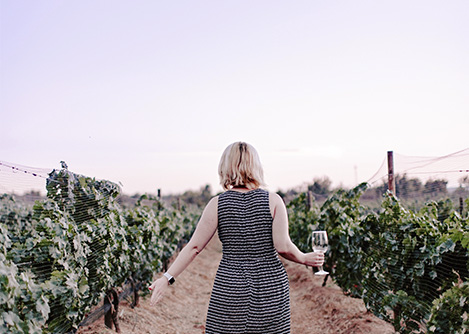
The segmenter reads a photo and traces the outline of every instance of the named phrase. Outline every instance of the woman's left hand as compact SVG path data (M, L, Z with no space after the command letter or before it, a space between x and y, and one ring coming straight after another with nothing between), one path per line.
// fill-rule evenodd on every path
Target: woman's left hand
M161 277L153 282L151 286L149 288L152 292L150 303L150 305L154 306L155 305L159 302L168 288L169 286L168 281L165 277Z
M324 262L324 254L320 252L308 252L310 253L305 253L305 264L309 266L313 266L315 267L322 266Z

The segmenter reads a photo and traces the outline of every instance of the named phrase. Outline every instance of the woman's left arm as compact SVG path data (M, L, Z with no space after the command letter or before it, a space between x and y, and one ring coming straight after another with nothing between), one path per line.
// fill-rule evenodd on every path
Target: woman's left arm
M311 266L319 266L323 264L324 260L324 254L317 252L302 253L298 248L291 240L289 234L288 214L284 203L280 196L272 192L269 198L272 216L273 218L272 228L274 245L278 253L283 257L294 262Z
M205 208L194 233L187 245L183 248L173 263L169 268L167 272L175 278L181 274L201 251L203 250L216 232L218 224L217 210L218 206L218 197L213 197ZM153 282L149 289L152 290L151 305L155 305L162 297L168 287L168 281L165 277L161 277Z

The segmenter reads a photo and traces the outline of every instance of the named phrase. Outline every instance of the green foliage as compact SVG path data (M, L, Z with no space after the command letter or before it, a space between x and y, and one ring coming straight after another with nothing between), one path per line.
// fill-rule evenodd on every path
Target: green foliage
M425 332L427 328L436 333L462 333L467 331L467 283L469 276L469 226L467 216L462 217L450 200L441 200L437 202L429 202L417 213L404 208L400 201L389 192L385 195L381 208L378 212L371 212L359 203L359 198L367 189L367 184L362 184L350 191L338 190L319 208L315 207L311 209L304 206L306 194L300 194L290 207L290 223L292 240L299 245L306 245L310 243L309 238L313 229L323 229L328 231L330 250L326 257L326 266L335 281L346 293L363 299L368 309L378 316L393 324L396 330L401 333L414 333ZM302 249L309 250L310 246Z
M438 297L437 292L429 287L439 287L444 289L447 284L455 279L454 273L447 269L449 264L445 262L445 254L455 250L455 243L448 239L445 243L441 237L446 227L437 219L437 209L433 207L418 214L408 211L402 207L397 199L388 193L383 203L383 211L377 216L370 217L367 221L377 232L370 241L366 262L363 272L365 285L363 299L368 306L386 320L393 323L396 329L403 333L409 333L420 328L419 322L415 319L423 320L427 318L432 300ZM375 284L380 284L380 289L375 289ZM392 311L392 315L387 311Z
M178 248L188 241L200 216L199 210L191 211L185 208L178 210L173 210L164 208L161 202L155 197L147 195L142 195L137 202L134 208L125 210L124 215L128 228L126 237L130 250L130 262L131 266L130 271L134 279L140 281L151 281L155 268L163 268Z
M361 296L362 290L362 267L366 257L362 248L368 242L370 237L366 230L362 226L361 221L366 210L359 202L360 197L368 186L364 183L349 191L339 190L334 194L322 205L319 218L319 226L326 230L328 234L330 248L330 252L326 254L326 261L325 266L345 293L349 294L355 297Z
M31 276L26 273L18 273L18 268L13 262L7 259L3 253L0 254L0 332L5 333L42 333L41 328L48 319L50 310L47 297L45 296L44 289L41 285L35 283ZM0 228L3 232L7 230L0 224Z
M433 301L433 306L431 312L431 316L427 324L430 333L441 334L451 333L458 334L468 333L469 329L469 281L454 283L454 286L446 291L438 298Z
M178 243L189 238L194 228L198 213L178 212L164 208L157 200L143 196L157 204L150 207L142 205L140 200L134 208L122 209L116 200L120 190L116 184L77 175L64 169L50 173L47 184L48 198L30 208L17 204L11 196L0 196L0 302L1 331L16 333L46 333L67 332L76 328L93 306L100 302L109 288L120 286L130 277L142 281L150 281L155 271L160 270L178 247Z

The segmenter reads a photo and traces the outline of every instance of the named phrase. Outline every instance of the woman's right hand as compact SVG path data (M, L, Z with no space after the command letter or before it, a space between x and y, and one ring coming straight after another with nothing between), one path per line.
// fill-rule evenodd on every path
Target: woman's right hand
M304 264L308 266L319 267L317 266L322 266L324 262L324 253L318 252L308 252L310 253L305 253L305 260Z
M150 287L149 288L152 292L150 303L150 305L154 306L155 305L159 302L168 288L169 286L168 281L163 275L162 277L154 281Z

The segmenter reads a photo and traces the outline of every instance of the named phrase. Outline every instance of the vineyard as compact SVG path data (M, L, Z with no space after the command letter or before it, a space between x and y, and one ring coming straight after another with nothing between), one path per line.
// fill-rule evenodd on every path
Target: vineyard
M93 307L100 303L108 292L129 282L150 282L155 272L163 270L171 256L190 238L201 211L183 206L168 206L157 197L143 196L133 205L119 203L120 188L114 183L77 175L64 168L50 173L47 179L47 198L30 206L20 203L11 194L0 197L0 266L1 332L18 333L73 333L86 319ZM398 333L469 333L469 226L467 209L463 211L450 200L429 201L417 211L407 210L391 192L385 193L380 207L371 209L361 203L360 198L369 186L364 183L351 190L337 190L320 205L305 191L288 201L291 239L305 252L311 249L311 231L326 230L329 236L330 248L326 256L325 269L331 273L330 277L347 295L363 299L368 310L393 325ZM140 294L147 293L142 287Z

